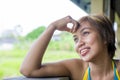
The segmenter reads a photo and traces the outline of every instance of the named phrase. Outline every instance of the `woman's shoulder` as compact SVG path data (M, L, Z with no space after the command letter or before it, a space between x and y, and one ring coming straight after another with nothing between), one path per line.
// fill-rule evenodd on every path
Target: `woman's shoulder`
M69 59L64 61L65 65L71 70L84 70L88 67L88 63L83 61L82 59L76 58L72 58L74 59Z
M74 59L70 59L63 61L67 64L70 64L72 66L82 66L80 67L84 66L82 67L88 66L88 63L82 60L83 59L76 58L72 58Z
M83 75L86 70L88 66L88 63L87 63L80 59L70 59L65 62L65 63L71 74L71 77L76 80L79 80L78 77L79 75L80 80L81 80L83 76ZM79 74L78 75L78 73L79 73Z

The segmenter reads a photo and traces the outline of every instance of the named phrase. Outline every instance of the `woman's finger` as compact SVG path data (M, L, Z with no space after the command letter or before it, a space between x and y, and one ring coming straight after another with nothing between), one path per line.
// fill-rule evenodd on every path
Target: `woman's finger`
M73 20L72 20L73 25L71 33L72 32L73 33L78 29L79 25L79 23L77 21Z

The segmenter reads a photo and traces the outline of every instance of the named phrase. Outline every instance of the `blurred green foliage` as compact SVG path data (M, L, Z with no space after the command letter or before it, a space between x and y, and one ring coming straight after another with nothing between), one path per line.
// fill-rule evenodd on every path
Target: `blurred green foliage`
M19 41L18 43L13 46L15 46L14 49L10 50L0 50L0 79L7 77L11 77L20 76L21 74L19 72L20 66L25 56L33 42L39 37L37 36L40 36L46 28L47 27L41 26L37 28L24 37L20 36L19 37ZM78 58L79 56L75 53L74 48L74 43L72 38L72 34L67 32L61 32L61 33L56 36L60 37L60 39L58 40L53 40L52 38L49 44L43 59L43 62L55 61L60 60L71 58Z
M20 67L20 66L23 60L27 53L28 49L23 49L25 50L21 49L18 49L16 48L12 50L5 50L7 51L3 50L0 50L0 80L4 79L2 78L14 77L18 76L22 76L22 73L21 75L19 71ZM56 50L47 50L43 58L43 63L48 62L58 61L60 60L74 58L79 58L79 57L74 51Z
M43 33L46 28L45 26L41 26L35 29L31 32L26 35L25 39L28 40L33 40L37 38L38 38L38 36L42 33Z
M74 49L74 44L73 39L71 33L66 32L62 32L59 36L60 38L61 39L56 41L52 40L51 41L49 44L48 49L51 50L64 50L73 51Z
M53 40L53 37L51 40L48 47L49 50L71 50L69 51L74 50L74 44L72 36L72 34L67 32L62 32L58 34L57 33L57 37L59 37L59 40ZM31 32L26 35L25 38L20 38L20 40L19 44L16 44L16 48L17 47L23 48L23 49L27 47L28 49L30 45L44 32L46 28L45 26L41 26L35 29ZM21 46L21 44L24 44L24 46Z

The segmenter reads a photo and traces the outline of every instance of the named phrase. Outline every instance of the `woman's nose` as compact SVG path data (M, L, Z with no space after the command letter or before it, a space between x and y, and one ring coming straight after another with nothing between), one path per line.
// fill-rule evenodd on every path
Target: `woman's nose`
M79 46L77 47L82 47L85 43L83 40L79 40L77 44Z

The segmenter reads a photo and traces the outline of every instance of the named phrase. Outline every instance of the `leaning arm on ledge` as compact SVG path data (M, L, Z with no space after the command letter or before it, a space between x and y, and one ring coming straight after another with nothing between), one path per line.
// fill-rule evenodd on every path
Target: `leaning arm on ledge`
M3 79L4 80L70 80L70 78L68 77L52 77L40 78L29 78L22 76L17 77L7 78Z
M71 60L69 61L64 60L64 61L57 62L45 64L43 66L42 61L42 59L46 50L47 47L53 35L53 34L56 30L65 31L69 30L70 31L69 27L68 29L66 25L68 24L66 23L73 22L75 23L76 21L72 19L68 16L64 18L63 18L52 23L51 23L43 33L35 42L32 46L23 62L21 66L20 72L25 76L28 77L39 77L54 76L69 76L71 75L71 71L70 71L72 67L68 67L73 65L72 63L71 65Z

